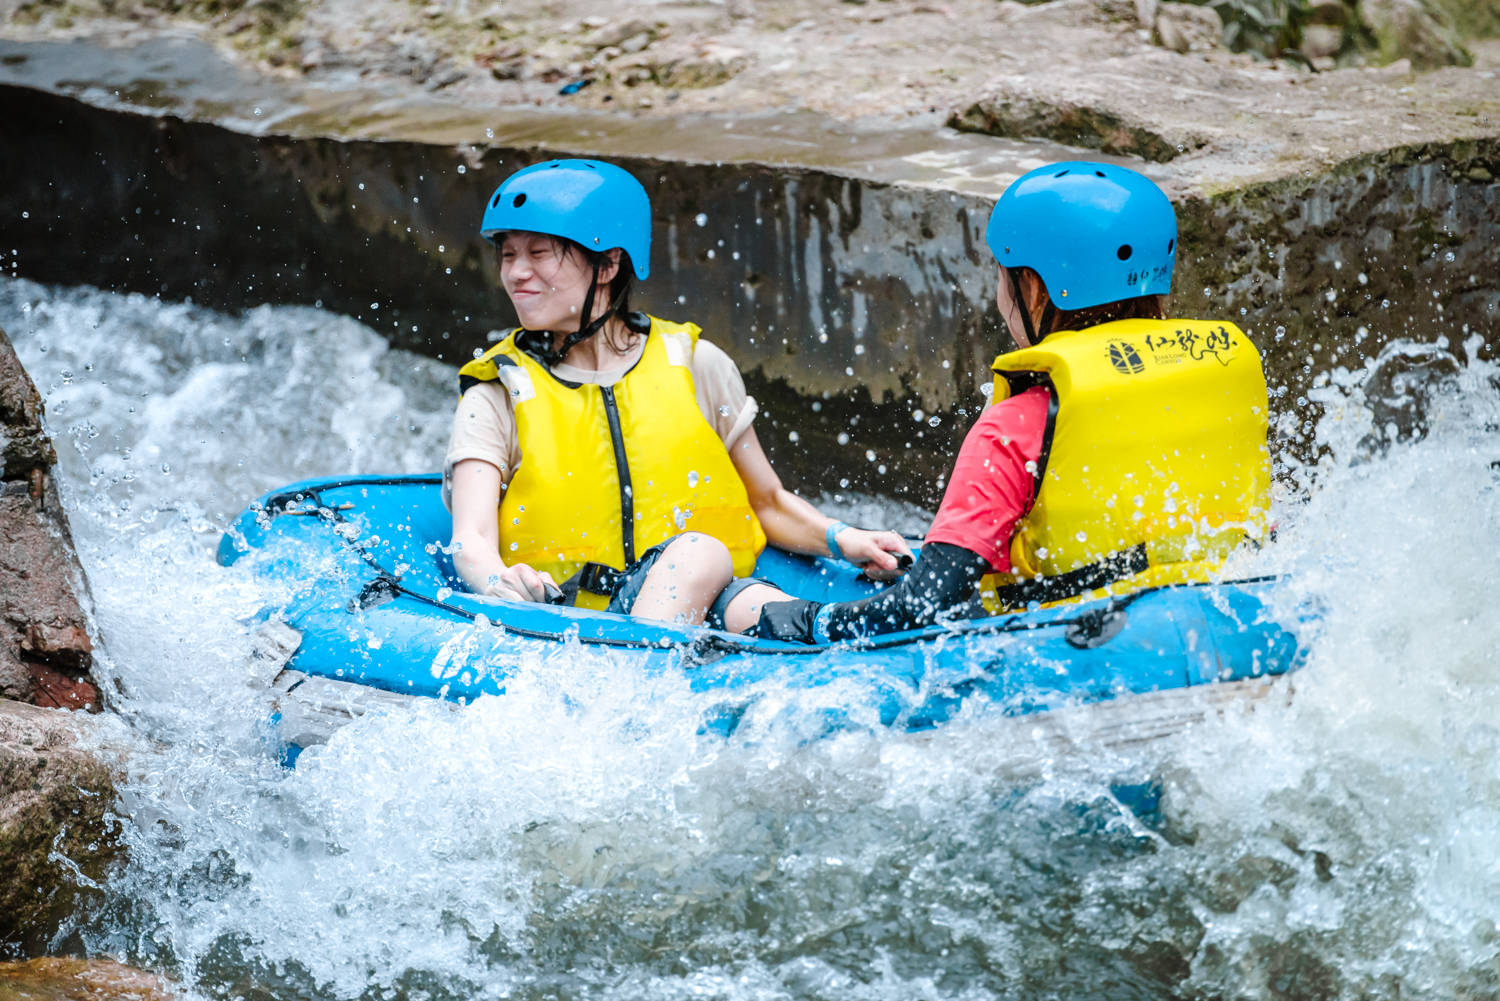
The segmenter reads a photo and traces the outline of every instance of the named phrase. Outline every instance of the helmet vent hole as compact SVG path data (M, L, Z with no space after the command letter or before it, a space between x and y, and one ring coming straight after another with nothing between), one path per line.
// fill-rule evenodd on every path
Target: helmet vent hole
M1103 179L1106 175L1101 171L1097 170L1093 172L1099 177Z
M513 200L513 206L519 208L526 202L528 196L524 193L518 193Z
M1175 238L1169 240L1167 251L1169 254L1173 252L1175 248Z
M1128 244L1122 244L1117 250L1117 257L1123 261L1127 260L1132 256L1133 248Z
M1069 173L1069 170L1065 169L1054 175L1054 176L1059 178L1064 176Z
M500 194L497 192L494 196L490 204L490 207L493 208L498 206L500 199Z

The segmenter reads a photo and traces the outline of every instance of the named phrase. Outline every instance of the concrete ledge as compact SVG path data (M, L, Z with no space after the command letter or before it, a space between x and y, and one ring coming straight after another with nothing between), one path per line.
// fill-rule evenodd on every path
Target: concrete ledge
M640 176L655 201L654 273L636 302L669 317L695 320L737 359L765 410L758 427L773 459L803 489L860 487L933 505L948 458L979 407L988 360L1009 344L993 303L994 271L981 237L992 198L1024 168L1080 152L1049 144L936 130L931 123L858 125L797 113L771 116L693 115L665 122L618 115L517 110L480 115L429 95L369 94L357 115L358 92L314 88L225 69L247 95L230 107L210 101L222 62L197 43L159 38L138 49L109 49L101 64L117 85L67 77L62 67L91 50L82 43L0 43L0 209L10 220L7 271L51 282L97 284L234 309L262 302L318 303L365 321L396 343L458 363L511 319L473 224L491 187L518 166L564 152L610 156ZM1486 261L1500 241L1500 97L1490 94L1463 115L1462 96L1491 77L1456 77L1446 98L1442 73L1421 78L1410 108L1447 108L1409 131L1403 110L1393 146L1360 134L1360 117L1346 116L1321 147L1317 109L1350 88L1395 89L1355 73L1337 83L1303 82L1304 103L1225 150L1234 122L1217 124L1215 145L1164 164L1132 163L1158 179L1178 202L1183 231L1174 313L1235 318L1261 346L1282 400L1295 400L1330 363L1355 364L1389 339L1484 336L1489 351L1500 334L1500 281ZM1238 67L1241 94L1258 71Z

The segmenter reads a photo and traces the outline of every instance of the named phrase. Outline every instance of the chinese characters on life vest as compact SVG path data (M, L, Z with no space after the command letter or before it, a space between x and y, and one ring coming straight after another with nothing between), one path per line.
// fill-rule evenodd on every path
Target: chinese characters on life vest
M1235 345L1234 335L1223 325L1204 333L1189 327L1182 328L1171 334L1149 334L1143 340L1152 356L1152 360L1165 364L1175 364L1186 360L1201 361L1211 354L1220 364L1227 365Z

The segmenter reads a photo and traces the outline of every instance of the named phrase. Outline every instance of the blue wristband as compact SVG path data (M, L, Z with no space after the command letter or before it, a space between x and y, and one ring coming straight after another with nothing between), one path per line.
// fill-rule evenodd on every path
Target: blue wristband
M836 558L842 560L846 559L836 540L836 536L843 530L850 527L847 523L836 521L827 528L825 535L825 540L830 553Z

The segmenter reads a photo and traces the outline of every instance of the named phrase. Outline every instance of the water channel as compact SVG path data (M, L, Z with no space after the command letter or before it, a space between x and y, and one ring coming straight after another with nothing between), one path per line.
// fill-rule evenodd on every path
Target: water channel
M524 670L508 693L453 714L430 704L351 725L289 772L267 754L263 703L247 682L248 618L274 595L244 571L214 565L218 533L249 497L289 480L338 472L431 470L440 464L452 402L452 366L396 348L359 321L311 307L262 305L231 313L143 296L0 278L0 321L45 397L67 507L92 592L103 685L141 741L117 808L129 858L53 945L169 971L195 997L249 999L813 999L1490 997L1500 982L1500 727L1500 618L1492 613L1500 538L1500 371L1467 345L1408 329L1378 358L1328 372L1308 401L1286 406L1281 433L1316 445L1279 463L1276 540L1261 560L1328 609L1292 696L1140 750L1047 757L1023 777L998 766L1003 751L1026 739L1010 721L973 714L925 736L859 728L813 743L770 725L728 741L697 732L705 704L680 678L642 676L604 654L568 648ZM920 532L923 512L906 504L851 495L822 498L834 510ZM1160 780L1160 814L1143 821L1110 794L1117 780Z

